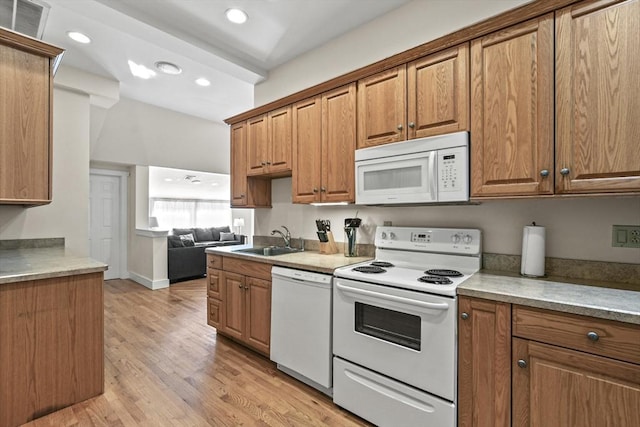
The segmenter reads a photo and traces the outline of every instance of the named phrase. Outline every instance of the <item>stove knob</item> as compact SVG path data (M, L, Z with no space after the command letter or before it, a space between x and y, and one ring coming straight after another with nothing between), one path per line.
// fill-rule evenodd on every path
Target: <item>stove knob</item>
M381 237L382 239L386 239L387 237L387 236L386 232L381 232Z
M454 243L459 243L460 241L460 236L457 234L451 236L451 241Z
M463 242L467 244L472 242L472 236L468 234L463 237Z
M390 232L390 239L395 239L396 237L395 233L394 232Z

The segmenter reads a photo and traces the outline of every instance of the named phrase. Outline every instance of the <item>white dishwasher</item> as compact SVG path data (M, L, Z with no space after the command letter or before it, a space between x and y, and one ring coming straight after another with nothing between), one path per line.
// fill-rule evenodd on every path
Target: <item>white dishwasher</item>
M282 371L326 394L331 395L332 379L332 344L331 339L332 323L332 276L330 275L273 266L272 271L271 343L270 348L270 357Z

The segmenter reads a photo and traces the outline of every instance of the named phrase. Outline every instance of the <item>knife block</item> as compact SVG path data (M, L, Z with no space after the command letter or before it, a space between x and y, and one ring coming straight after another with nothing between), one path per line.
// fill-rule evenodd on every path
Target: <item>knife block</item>
M319 252L322 254L334 254L338 252L337 246L334 240L334 239L333 235L331 231L326 231L328 241L326 242L320 242L319 245Z

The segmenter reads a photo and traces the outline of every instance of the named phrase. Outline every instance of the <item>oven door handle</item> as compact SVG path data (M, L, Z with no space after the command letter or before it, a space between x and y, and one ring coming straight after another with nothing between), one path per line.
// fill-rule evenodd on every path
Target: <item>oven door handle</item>
M436 303L413 300L409 298L400 297L362 289L351 287L336 283L335 286L340 290L344 292L359 295L369 296L385 300L416 306L429 309L445 311L449 309L449 303Z

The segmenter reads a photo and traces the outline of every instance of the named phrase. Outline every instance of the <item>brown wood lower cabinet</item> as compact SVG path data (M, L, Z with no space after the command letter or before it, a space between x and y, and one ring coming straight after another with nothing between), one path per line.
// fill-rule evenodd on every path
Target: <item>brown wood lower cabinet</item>
M526 427L561 426L599 427L604 426L627 427L640 426L640 325L630 324L466 297L459 297L459 337L458 416L459 426L509 426Z
M208 265L222 265L222 270L209 268L207 273L208 281L208 324L217 328L219 333L235 340L263 354L268 356L270 352L271 285L271 265L267 264L216 255L208 254Z

